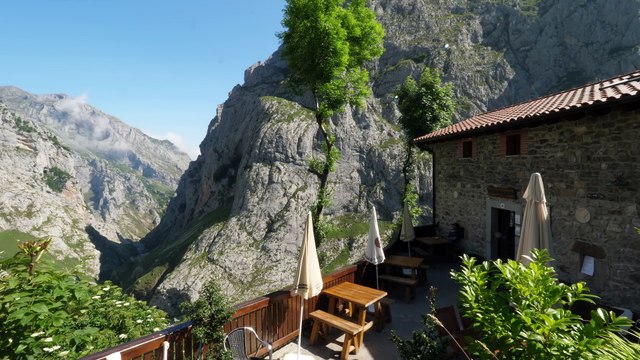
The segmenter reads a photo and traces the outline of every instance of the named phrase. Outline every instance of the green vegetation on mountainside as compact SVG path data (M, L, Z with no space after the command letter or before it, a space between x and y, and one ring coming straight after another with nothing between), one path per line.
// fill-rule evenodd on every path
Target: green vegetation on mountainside
M18 252L17 243L25 241L31 241L36 240L35 236L16 230L5 230L0 232L0 260L5 259L11 257Z
M314 121L314 112L293 101L275 96L262 96L260 99L267 105L273 104L275 113L274 119L277 115L277 120L281 122L288 123L306 121Z
M172 241L164 241L165 246L157 247L145 254L123 266L113 274L112 278L116 279L122 287L131 291L139 297L144 298L148 298L155 287L165 274L170 273L180 262L190 245L207 229L216 225L223 225L229 218L233 202L233 198L229 198L224 204L217 209L207 214L191 224L184 233L179 236Z
M16 230L5 230L0 232L0 261L13 257L18 251L17 244L24 242L35 241L39 239L39 238L33 235ZM42 256L43 261L49 262L50 266L58 270L70 270L81 264L81 261L76 258L70 257L66 257L61 260L46 252Z
M44 179L48 187L55 192L59 193L63 191L66 184L68 180L72 178L70 174L56 166L49 169L44 171Z
M28 133L35 132L36 130L33 126L31 122L23 120L22 118L13 114L14 116L14 122L17 129L22 132Z
M349 264L354 242L367 238L370 224L370 220L367 215L350 213L334 217L327 221L328 225L326 231L325 245L318 250L323 273L328 273ZM393 222L379 219L378 224L380 234L383 246L391 242L392 233L395 228Z

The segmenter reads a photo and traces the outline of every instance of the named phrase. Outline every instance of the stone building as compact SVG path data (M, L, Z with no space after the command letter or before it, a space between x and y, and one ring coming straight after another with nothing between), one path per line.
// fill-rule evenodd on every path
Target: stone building
M552 239L550 249L560 279L566 281L586 281L592 292L599 295L606 304L624 307L640 314L640 238L635 229L640 226L640 71L631 73L476 116L418 138L416 142L433 156L434 222L443 234L452 223L459 223L465 230L465 237L459 244L463 251L488 259L514 258L517 247L524 204L522 197L531 173L538 172L542 175L551 219ZM595 259L594 274L590 276L581 272L585 255Z

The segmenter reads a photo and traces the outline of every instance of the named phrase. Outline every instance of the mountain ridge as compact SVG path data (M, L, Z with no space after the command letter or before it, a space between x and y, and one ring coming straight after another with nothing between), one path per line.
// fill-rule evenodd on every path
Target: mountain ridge
M0 159L0 175L3 181L4 195L0 201L3 211L0 217L0 232L4 248L15 251L14 239L6 237L14 231L33 238L52 237L51 253L58 259L82 264L88 272L104 279L110 268L116 267L138 253L137 241L158 222L183 170L191 159L169 142L153 139L94 107L62 94L34 95L15 87L0 87L0 109L2 117L2 155Z

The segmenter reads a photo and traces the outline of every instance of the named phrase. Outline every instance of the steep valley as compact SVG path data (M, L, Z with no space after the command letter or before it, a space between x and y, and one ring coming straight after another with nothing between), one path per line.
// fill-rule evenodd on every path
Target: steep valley
M0 182L3 188L0 199L0 244L3 258L17 252L16 241L52 237L50 254L68 267L79 263L86 272L102 279L107 278L110 271L137 254L140 247L138 240L158 223L168 201L173 194L179 178L190 161L187 155L178 151L173 144L151 138L91 106L64 95L33 95L14 87L0 87L0 170Z

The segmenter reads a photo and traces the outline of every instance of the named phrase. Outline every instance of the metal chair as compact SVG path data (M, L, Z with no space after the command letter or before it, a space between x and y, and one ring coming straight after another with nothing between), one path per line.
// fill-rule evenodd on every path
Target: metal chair
M245 360L260 359L255 357L249 357L246 349L247 340L246 333L249 332L257 339L259 346L256 352L260 350L263 346L268 349L269 359L272 360L272 346L267 342L262 340L257 334L253 328L249 327L240 327L233 330L226 335L223 342L224 350L230 350L233 354L235 360Z

